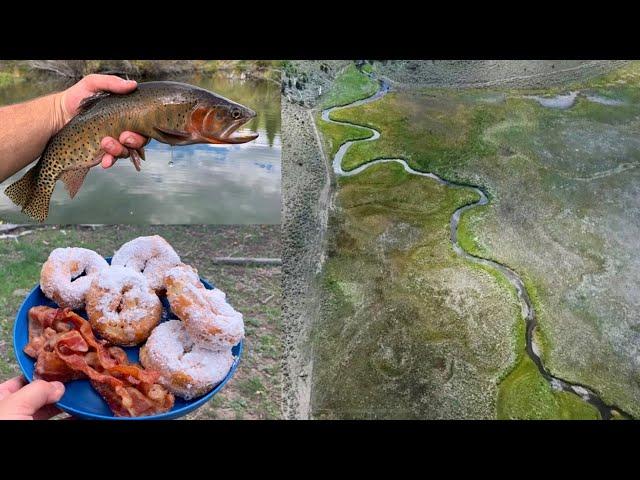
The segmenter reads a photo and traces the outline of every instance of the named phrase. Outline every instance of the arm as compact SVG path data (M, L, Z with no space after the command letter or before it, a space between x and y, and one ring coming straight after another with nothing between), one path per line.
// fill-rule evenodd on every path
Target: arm
M42 97L20 104L0 107L0 170L0 182L4 180L35 160L43 151L49 139L55 134L78 113L78 107L83 99L100 91L108 91L116 93L127 93L137 88L137 83L108 75L88 75L67 90ZM129 152L125 145L131 148L142 148L148 140L134 132L122 132L118 140L106 136L100 144L105 153L101 163L104 169L112 166L116 159L129 156Z

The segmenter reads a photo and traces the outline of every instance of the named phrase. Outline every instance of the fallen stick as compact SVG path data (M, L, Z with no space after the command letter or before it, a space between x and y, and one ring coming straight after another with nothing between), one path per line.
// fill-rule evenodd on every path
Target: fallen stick
M251 264L262 265L281 265L283 261L279 258L263 258L241 257L214 257L211 262L215 263L233 265L247 265Z
M264 304L268 303L269 301L275 297L275 295L273 294L269 296L263 300L261 300L261 303Z
M0 227L0 232L9 232L19 228L30 227L34 225L30 224L13 224L7 223L9 224L1 224Z
M2 234L0 235L0 239L13 239L17 241L19 237L29 234L30 234L34 232L33 230L27 230L17 234Z

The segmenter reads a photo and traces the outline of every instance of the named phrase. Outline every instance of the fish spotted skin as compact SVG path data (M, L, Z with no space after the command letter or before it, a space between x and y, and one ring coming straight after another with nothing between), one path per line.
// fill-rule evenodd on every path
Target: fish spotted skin
M135 91L124 95L101 93L87 99L80 105L80 112L55 135L50 139L38 161L21 179L6 188L5 193L26 214L38 221L43 222L48 214L50 199L58 179L63 180L72 199L80 188L89 169L99 164L104 153L101 149L100 142L106 136L117 138L122 131L131 131L170 145L184 145L198 143L244 143L256 138L257 134L234 136L234 131L256 115L252 110L228 99L201 88L178 82L159 81L140 83ZM139 162L136 153L132 151L132 160L138 170Z

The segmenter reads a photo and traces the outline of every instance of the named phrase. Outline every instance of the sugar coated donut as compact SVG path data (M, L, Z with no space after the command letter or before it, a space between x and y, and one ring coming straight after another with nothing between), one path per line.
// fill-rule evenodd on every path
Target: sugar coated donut
M124 346L130 346L138 344L145 340L160 320L162 312L162 303L151 287L143 274L130 268L119 266L111 266L94 277L86 297L86 309L91 325L96 332L113 344Z
M165 273L170 268L180 264L180 259L178 255L168 242L160 236L154 235L155 236L138 237L126 243L114 254L111 264L128 267L143 273L150 285L155 290L163 290L165 287L163 283Z
M77 309L82 308L85 303L85 296L96 273L101 270L109 267L105 259L95 252L87 248L56 248L50 254L41 271L40 282L41 289L46 296L57 303L59 307ZM84 272L86 276L79 276Z
M213 351L194 345L193 341L188 334L183 323L178 320L171 320L162 323L155 328L145 345L141 347L139 355L141 363L145 368L158 371L161 375L158 382L176 395L188 400L202 395L208 392L226 376L232 366L234 359L230 349Z
M218 289L208 290L202 285L195 269L183 264L167 271L164 282L167 289L167 296L173 312L185 323L185 327L188 333L197 345L214 350L230 348L237 344L244 336L243 316L227 303L225 293Z

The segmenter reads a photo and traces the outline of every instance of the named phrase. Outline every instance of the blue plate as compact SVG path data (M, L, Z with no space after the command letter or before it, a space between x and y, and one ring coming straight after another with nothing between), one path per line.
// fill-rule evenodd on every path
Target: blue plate
M235 358L230 370L224 379L211 391L203 396L187 401L176 396L173 408L169 411L161 414L139 417L115 417L109 408L107 404L86 379L69 382L65 384L65 393L61 399L56 405L61 409L77 417L89 419L122 420L165 420L179 418L198 408L210 400L229 380L233 375L239 363L244 343L241 341L231 349ZM33 289L22 304L17 315L14 327L14 347L17 360L23 374L28 381L32 381L35 362L32 358L26 355L23 351L28 342L28 312L32 307L42 305L54 307L59 307L44 295L38 283ZM161 297L163 308L161 322L177 318L171 311L166 297ZM123 348L132 362L138 362L139 346ZM202 284L208 289L215 288L205 280L201 279ZM86 319L86 313L83 309L75 311ZM106 259L110 264L111 258Z

